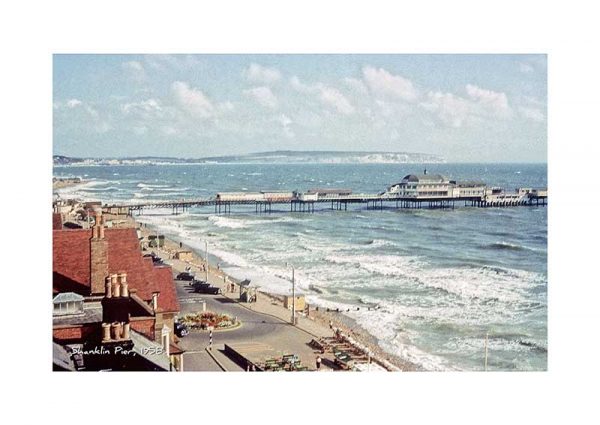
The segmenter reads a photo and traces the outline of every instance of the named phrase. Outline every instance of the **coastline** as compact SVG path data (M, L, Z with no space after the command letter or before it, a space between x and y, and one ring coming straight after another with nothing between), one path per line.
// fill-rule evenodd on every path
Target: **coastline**
M410 362L386 351L379 345L377 338L360 325L352 318L342 312L328 311L320 306L311 306L309 317L304 317L299 315L297 327L316 337L323 337L331 335L330 323L344 335L349 337L357 343L371 351L373 361L388 370L409 371L425 371L421 366ZM204 268L205 261L202 254L194 248L184 244L173 237L165 235L164 247L159 249L153 248L163 259L168 261L176 272L184 271L187 265L200 276L204 276ZM283 307L283 300L282 296L259 289L259 301L248 306L251 310L275 316L282 320L289 320L289 311ZM209 256L209 282L221 286L225 294L225 282L237 284L238 280L211 264ZM132 217L128 217L121 225L139 228L142 236L155 235L159 229L151 224L139 222ZM175 259L175 253L181 250L192 251L192 261L183 261ZM124 216L116 215L107 215L122 220Z

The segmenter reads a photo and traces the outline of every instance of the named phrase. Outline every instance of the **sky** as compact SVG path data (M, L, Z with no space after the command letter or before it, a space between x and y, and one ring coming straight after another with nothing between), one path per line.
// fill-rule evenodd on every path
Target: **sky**
M452 162L547 162L547 55L246 55L53 55L53 151L55 155L86 157L162 156L190 158L281 150L317 150L415 152L439 155Z

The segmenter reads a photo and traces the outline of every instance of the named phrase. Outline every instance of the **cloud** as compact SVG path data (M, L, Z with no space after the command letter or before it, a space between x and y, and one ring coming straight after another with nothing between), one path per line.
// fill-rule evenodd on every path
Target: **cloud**
M354 108L347 98L340 92L337 89L329 87L323 86L320 89L320 94L319 99L325 104L332 107L341 113L346 115L351 114L355 112Z
M159 100L151 98L140 102L126 103L128 104L121 105L121 111L126 114L137 112L157 112L162 110L162 108Z
M540 123L545 121L545 116L543 112L539 109L534 107L519 106L518 109L519 113L524 117L530 120L535 122Z
M145 126L134 126L132 129L135 134L138 135L143 135L147 133L148 132L148 128Z
M410 80L398 75L394 75L382 68L377 69L370 66L363 67L363 77L367 85L373 94L386 98L395 99L399 99L410 102L418 100L419 95L418 91Z
M522 62L519 62L518 65L519 71L526 74L533 73L534 71L534 67L530 64Z
M161 130L164 135L171 136L175 135L179 133L179 130L171 126L167 126L169 125L161 127Z
M284 114L280 114L276 119L281 125L284 136L288 138L294 138L295 134L290 127L290 125L294 123L293 122L287 115Z
M147 77L145 70L143 66L140 62L136 61L130 61L122 63L122 67L125 72L129 75L129 77L139 82L144 81Z
M72 109L78 106L82 105L83 102L77 99L71 99L66 102L67 107Z
M273 68L264 67L253 62L248 68L243 71L243 74L247 80L254 83L269 84L279 81L281 78L281 73L277 69Z
M251 89L244 90L244 94L251 97L261 105L273 109L277 108L278 104L278 100L274 94L272 93L271 89L265 86L255 87Z
M511 109L509 106L507 97L505 93L496 92L489 90L483 89L474 85L468 84L466 88L467 95L480 107L482 112L487 113L501 117L505 117L511 114Z
M368 90L366 86L362 80L354 78L347 77L343 79L343 82L353 91L360 94L367 94Z
M293 89L294 89L299 92L304 93L313 93L317 90L315 86L313 86L306 84L302 83L297 76L294 76L290 78L290 83Z
M434 92L430 91L427 95L426 100L419 105L427 111L434 113L441 122L447 126L454 128L462 127L471 112L471 106L467 100L465 99L450 93Z
M190 70L198 71L202 68L204 63L196 56L187 54L149 54L144 56L144 65L148 68L161 73L189 71Z
M351 103L338 89L327 86L319 82L314 84L305 84L300 81L297 76L293 76L290 80L291 87L301 93L314 95L317 96L320 101L327 106L331 107L338 112L346 115L354 113L355 109Z
M460 128L467 124L471 124L488 120L506 119L512 116L512 109L510 108L506 94L485 89L470 84L465 87L466 97L462 97L451 93L444 93L437 91L429 91L426 98L420 105L423 109L432 113L445 125L454 128Z
M175 103L182 109L191 115L203 118L207 118L213 115L214 111L214 106L208 97L199 89L190 87L188 83L179 81L177 81L172 84L171 89Z

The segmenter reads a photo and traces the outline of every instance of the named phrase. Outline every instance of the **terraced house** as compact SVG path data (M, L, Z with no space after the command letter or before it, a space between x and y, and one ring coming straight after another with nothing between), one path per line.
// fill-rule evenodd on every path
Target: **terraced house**
M177 338L173 333L175 319L180 309L176 295L171 266L155 266L151 258L143 257L135 228L105 228L101 211L97 209L93 229L63 229L60 217L53 216L53 320L54 370L183 370L183 353L177 346Z

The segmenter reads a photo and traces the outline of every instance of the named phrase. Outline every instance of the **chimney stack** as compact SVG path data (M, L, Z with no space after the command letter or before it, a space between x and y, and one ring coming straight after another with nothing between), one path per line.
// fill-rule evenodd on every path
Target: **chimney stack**
M120 285L121 296L124 297L128 297L129 295L127 280L127 274L125 273L121 273L117 276L119 277Z
M170 332L169 328L165 324L161 330L161 340L163 348L168 356L169 356L170 352Z
M158 292L153 292L152 295L152 307L155 313L157 311L158 307L158 297L160 293Z
M101 209L96 209L96 221L92 231L92 237L90 240L90 291L92 295L97 295L105 292L105 278L108 274L108 244L104 236L104 229ZM111 282L114 290L114 282Z

